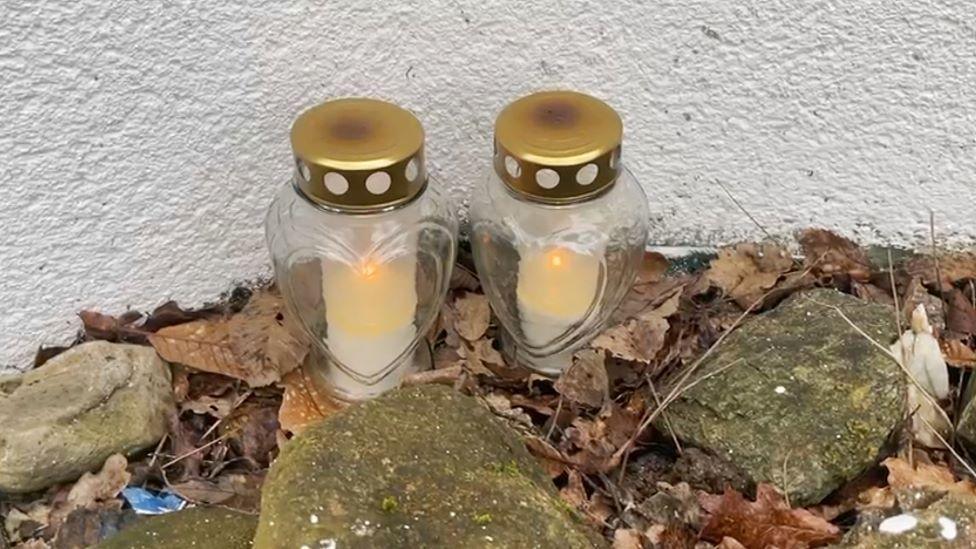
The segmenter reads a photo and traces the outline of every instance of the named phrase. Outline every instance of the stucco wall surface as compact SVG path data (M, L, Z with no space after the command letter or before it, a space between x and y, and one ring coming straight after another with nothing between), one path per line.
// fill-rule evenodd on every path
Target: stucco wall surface
M811 225L825 226L867 241L913 245L927 240L929 208L935 211L937 228L948 243L967 244L976 234L976 3L971 0L772 0L743 2L688 0L587 2L574 0L415 0L334 2L243 0L117 2L101 0L0 1L0 365L25 367L37 345L66 342L78 326L73 313L88 306L119 314L128 307L147 309L171 297L189 305L212 299L235 281L268 273L261 226L266 203L291 170L287 134L292 118L303 109L329 97L366 94L394 100L416 112L427 126L432 167L462 208L468 190L487 166L493 115L507 100L540 87L572 87L604 97L626 120L625 160L647 189L654 223L652 238L657 244L715 244L761 234L733 204L723 186L770 232L780 234Z

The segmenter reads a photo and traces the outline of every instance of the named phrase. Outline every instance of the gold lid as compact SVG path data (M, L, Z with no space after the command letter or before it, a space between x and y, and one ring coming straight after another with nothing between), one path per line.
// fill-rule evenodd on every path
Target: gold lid
M499 177L515 192L532 200L554 204L562 204L585 200L603 192L616 181L620 168L619 159L623 129L621 118L609 105L591 96L571 91L549 91L537 93L518 99L504 108L496 119L494 168Z
M349 98L330 101L307 110L296 119L291 131L291 141L295 157L297 186L306 198L324 207L342 211L367 212L399 205L408 202L421 193L428 182L424 156L424 131L418 119L408 111L390 103L374 99Z

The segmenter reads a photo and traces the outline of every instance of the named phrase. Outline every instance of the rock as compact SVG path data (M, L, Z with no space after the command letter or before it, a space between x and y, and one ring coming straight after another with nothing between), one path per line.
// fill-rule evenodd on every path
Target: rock
M847 535L839 547L846 547L862 549L902 549L971 548L976 546L976 497L960 494L949 494L925 509L909 511L896 515L886 517L875 515L862 517L855 528Z
M770 312L752 320L730 335L691 379L712 375L687 391L668 408L667 418L678 437L737 464L754 482L769 482L787 491L794 505L814 504L873 464L902 416L905 389L903 374L897 364L848 324L833 306L842 311L852 322L886 349L896 336L892 309L831 290L818 289L796 294Z
M587 528L559 498L551 482L517 436L475 400L442 386L426 385L397 390L372 401L355 405L313 426L286 444L271 469L263 490L260 521L255 540L255 548L310 547L372 548L377 547L499 547L584 548L605 546L601 538Z
M55 483L73 480L85 472L98 469L110 455L117 453L131 454L156 444L167 431L167 417L174 408L169 367L156 354L152 348L103 342L92 342L75 347L52 359L40 368L22 374L0 377L0 474L0 492L19 493L42 489Z
M254 533L257 523L257 517L218 508L196 507L173 513L143 519L97 545L97 549L186 549L194 547L205 549L241 549L251 547Z

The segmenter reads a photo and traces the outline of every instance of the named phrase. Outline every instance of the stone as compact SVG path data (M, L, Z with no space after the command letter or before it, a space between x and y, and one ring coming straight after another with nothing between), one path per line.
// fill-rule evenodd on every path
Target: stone
M374 400L355 405L312 426L285 445L269 473L262 494L261 515L254 546L259 549L286 547L340 547L346 549L384 547L483 547L589 548L606 546L559 497L550 479L526 450L518 435L473 399L441 386L426 385L396 390Z
M244 549L252 546L252 540L257 523L257 517L219 508L196 507L181 511L139 520L119 533L103 541L95 548L100 549L186 549L196 547L203 549Z
M85 472L96 470L114 453L133 454L156 444L167 431L167 418L174 410L170 367L158 357L152 348L103 342L89 342L73 348L53 358L40 368L16 375L0 376L0 492L19 493L40 490L56 483L74 480Z
M904 375L894 361L844 320L839 311L885 349L897 336L892 308L860 300L833 290L815 289L794 295L773 310L751 320L731 334L691 378L703 380L688 390L668 408L667 417L677 437L736 464L755 482L769 482L786 491L794 505L812 505L875 463L903 414L905 386Z
M924 509L907 511L889 516L883 516L876 513L863 516L838 547L845 547L861 549L908 549L971 548L976 546L976 498L970 495L960 494L948 494Z

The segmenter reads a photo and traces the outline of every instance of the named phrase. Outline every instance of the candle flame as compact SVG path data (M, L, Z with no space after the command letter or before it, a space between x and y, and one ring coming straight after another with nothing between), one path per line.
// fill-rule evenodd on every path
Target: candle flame
M563 266L564 260L563 255L559 250L550 252L549 257L549 265L553 268L559 268Z
M363 277L367 279L371 279L375 277L379 270L379 266L376 262L367 259L363 261L360 270Z

